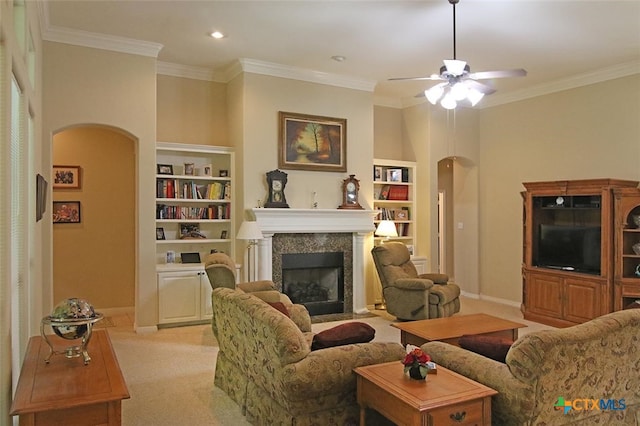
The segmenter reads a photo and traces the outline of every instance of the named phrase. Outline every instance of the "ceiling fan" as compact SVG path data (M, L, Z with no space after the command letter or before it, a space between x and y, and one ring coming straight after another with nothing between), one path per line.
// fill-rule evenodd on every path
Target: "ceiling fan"
M466 61L458 60L456 56L456 13L455 8L459 0L448 0L453 8L453 59L446 59L438 74L422 77L393 78L389 81L416 80L422 80L443 81L415 96L418 97L426 96L429 101L435 105L439 100L442 107L449 109L455 109L459 102L466 101L473 107L485 96L494 93L494 88L477 80L526 76L526 70L520 69L476 72L472 73Z

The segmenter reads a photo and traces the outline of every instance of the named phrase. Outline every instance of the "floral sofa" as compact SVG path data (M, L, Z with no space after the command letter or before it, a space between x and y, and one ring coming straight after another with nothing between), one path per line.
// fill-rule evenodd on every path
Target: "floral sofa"
M356 397L356 377L353 371L355 367L402 359L405 351L399 343L382 343L376 342L352 344L311 351L312 338L310 317L299 312L289 318L261 299L239 289L215 288L212 295L213 313L212 327L219 344L214 383L227 393L241 408L248 421L253 424L276 425L345 425L358 423L359 413Z
M640 425L640 308L615 312L569 328L532 332L516 340L508 352L504 364L458 347L439 342L425 343L421 348L430 355L436 363L499 391L492 399L492 420L494 425Z

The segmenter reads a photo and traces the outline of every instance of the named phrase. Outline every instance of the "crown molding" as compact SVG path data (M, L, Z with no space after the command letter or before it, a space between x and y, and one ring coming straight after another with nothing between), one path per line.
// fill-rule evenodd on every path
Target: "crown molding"
M112 51L156 58L163 47L163 44L132 39L79 30L74 30L62 27L49 26L42 19L43 25L42 36L43 40L54 42Z
M238 59L242 72L266 75L327 85L370 92L375 89L376 81L355 78L341 75L328 73L301 68L288 66L246 58ZM236 72L238 68L232 66L229 72Z
M170 76L216 82L223 83L227 83L228 81L209 68L189 66L173 63L158 61L156 70L158 74Z
M387 107L392 108L401 109L405 107L404 103L402 99L384 96L373 96L373 102L375 106Z
M483 99L477 107L482 109L523 100L589 85L624 77L640 73L640 61L633 61L627 63L619 64L591 72L580 74L574 76L535 86L529 88L508 93L492 95Z

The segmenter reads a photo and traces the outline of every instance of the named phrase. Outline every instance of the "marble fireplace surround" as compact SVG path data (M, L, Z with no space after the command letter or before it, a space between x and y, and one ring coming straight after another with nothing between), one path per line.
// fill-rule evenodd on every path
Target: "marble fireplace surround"
M319 233L323 234L340 233L347 233L352 235L352 258L353 312L360 314L368 312L366 305L365 282L365 258L366 254L364 242L366 237L375 230L373 223L376 212L372 210L311 209L275 208L254 208L252 211L263 234L263 239L258 241L258 280L273 280L272 264L273 252L273 234L310 234Z

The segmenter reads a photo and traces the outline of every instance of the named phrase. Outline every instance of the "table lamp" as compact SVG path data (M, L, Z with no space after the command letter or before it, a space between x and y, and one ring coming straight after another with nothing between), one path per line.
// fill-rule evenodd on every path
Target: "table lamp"
M389 241L391 237L397 237L398 235L397 229L394 222L390 220L383 220L379 222L379 223L374 233L375 235L380 237L384 237L382 242ZM381 290L382 304L376 304L375 309L386 310L386 304L383 293L382 288Z
M397 229L394 222L390 220L382 220L378 225L374 233L376 236L385 237L384 240L386 241L393 237L397 237L398 235Z
M257 257L252 256L253 248L257 243L257 240L263 239L262 233L256 221L243 221L235 238L242 240L248 240L247 247L246 263L247 267L246 271L246 281L255 281L255 275L257 268ZM254 266L253 271L251 268L252 259L254 259Z

